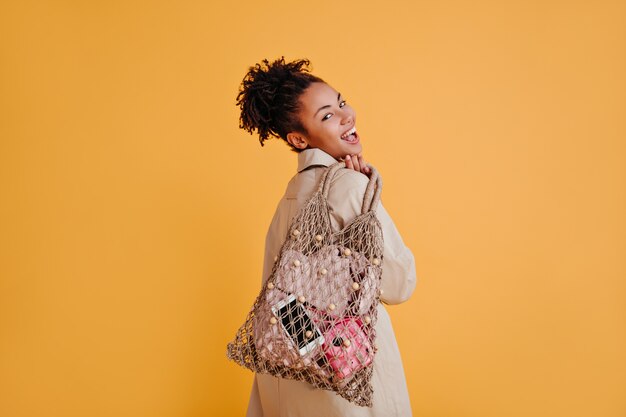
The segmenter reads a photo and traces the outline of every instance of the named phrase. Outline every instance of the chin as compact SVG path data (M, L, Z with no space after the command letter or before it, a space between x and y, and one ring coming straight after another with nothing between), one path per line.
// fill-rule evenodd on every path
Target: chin
M359 143L358 143L354 145L350 145L346 146L343 148L345 153L348 154L352 155L357 154L362 151L362 145Z

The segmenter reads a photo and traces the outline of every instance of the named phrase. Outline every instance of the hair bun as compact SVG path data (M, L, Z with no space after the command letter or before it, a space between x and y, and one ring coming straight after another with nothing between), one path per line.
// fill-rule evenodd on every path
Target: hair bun
M286 63L283 56L272 62L265 59L251 67L243 78L236 101L241 110L239 127L253 134L256 130L262 147L269 136L279 137L286 140L286 134L295 130L303 131L304 129L297 115L299 107L298 98L306 88L313 82L323 82L323 80L311 74L309 69L310 61L306 59L301 59Z

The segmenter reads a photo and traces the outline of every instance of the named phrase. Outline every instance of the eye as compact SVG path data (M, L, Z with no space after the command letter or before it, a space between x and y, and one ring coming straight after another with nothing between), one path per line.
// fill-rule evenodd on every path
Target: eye
M322 119L322 121L327 120L331 115L332 117L332 113L327 113ZM340 108L343 108L345 106L346 102L346 100L342 100L339 105Z

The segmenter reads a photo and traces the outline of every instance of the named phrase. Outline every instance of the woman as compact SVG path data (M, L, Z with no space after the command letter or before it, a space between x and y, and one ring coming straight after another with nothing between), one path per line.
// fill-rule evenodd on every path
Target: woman
M356 113L337 90L308 71L309 60L304 59L286 63L282 57L271 63L267 60L250 68L243 80L236 104L241 108L240 127L253 134L256 130L262 146L271 135L284 140L298 156L297 172L287 185L285 194L278 204L266 237L262 285L268 280L276 256L279 252L293 217L318 187L324 168L344 159L347 167L339 171L331 183L328 201L331 211L331 224L334 231L340 230L359 214L370 172L362 155L361 139L356 129ZM372 384L374 390L373 407L361 407L349 402L332 391L317 389L305 382L280 378L267 374L255 374L247 413L247 417L307 417L408 416L412 415L402 363L389 316L383 305L379 303L376 327L376 341L378 348L374 361ZM381 202L375 212L383 228L384 245L381 301L386 304L398 304L408 300L414 291L416 280L414 257L404 242Z

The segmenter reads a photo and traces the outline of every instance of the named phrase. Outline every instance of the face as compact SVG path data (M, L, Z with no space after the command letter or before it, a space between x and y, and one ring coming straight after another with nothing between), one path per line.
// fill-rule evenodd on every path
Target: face
M358 134L355 128L355 111L338 92L326 83L314 82L300 96L301 108L299 114L300 119L308 134L297 132L292 132L287 135L289 142L300 149L311 148L319 148L337 159L342 158L349 154L353 155L361 152L362 148Z

